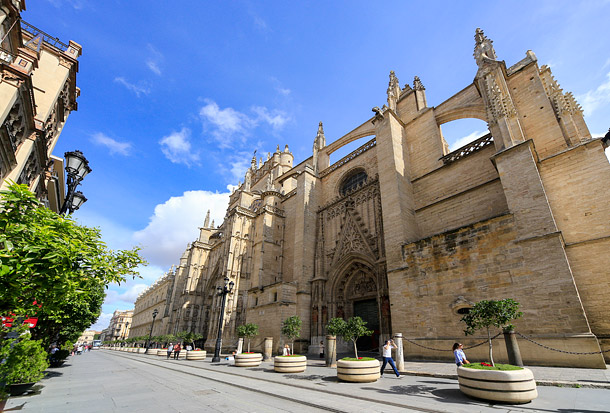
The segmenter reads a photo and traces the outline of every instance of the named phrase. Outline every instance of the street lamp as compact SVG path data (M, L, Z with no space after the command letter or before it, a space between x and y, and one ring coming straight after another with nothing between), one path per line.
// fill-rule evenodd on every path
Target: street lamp
M224 278L225 283L224 287L217 287L217 295L222 297L221 302L221 308L219 318L218 330L218 334L216 342L215 351L212 362L220 362L220 355L222 339L222 328L224 320L224 313L226 298L227 294L231 292L235 284L233 281L229 282L229 277Z
M148 349L150 345L150 341L152 336L153 328L155 319L158 314L158 310L156 309L155 308L152 314L153 319L151 325L151 327L148 340L146 347Z
M69 211L70 214L79 209L79 207L88 199L79 191L75 191L76 188L81 182L86 175L92 171L88 164L88 160L84 156L81 151L76 150L76 151L67 152L64 154L66 161L65 169L67 174L67 186L68 188L64 202L60 210L60 214L64 214Z

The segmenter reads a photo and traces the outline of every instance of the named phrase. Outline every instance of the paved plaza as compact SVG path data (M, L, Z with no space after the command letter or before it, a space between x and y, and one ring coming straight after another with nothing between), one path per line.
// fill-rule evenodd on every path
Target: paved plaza
M406 373L401 380L388 373L378 382L361 384L338 382L335 369L326 368L321 360L311 360L306 372L298 374L274 373L272 364L267 362L256 368L237 368L227 361L212 364L209 358L205 361L167 360L163 357L99 350L71 357L63 367L51 369L49 376L39 383L31 394L9 399L6 411L49 412L291 412L396 412L401 411L444 412L607 412L610 408L610 384L607 370L533 368L537 377L547 375L548 384L556 377L571 385L600 386L600 388L555 386L538 386L539 397L531 403L520 405L493 404L468 398L459 391L457 381L451 377L456 371L450 363L406 363Z

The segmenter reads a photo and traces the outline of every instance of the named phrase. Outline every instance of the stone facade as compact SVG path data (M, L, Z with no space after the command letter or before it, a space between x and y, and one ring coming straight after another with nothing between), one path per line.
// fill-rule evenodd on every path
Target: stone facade
M167 297L171 295L171 289L173 285L174 275L174 268L165 274L158 280L139 295L135 303L134 307L131 327L129 333L130 338L137 337L166 334L168 318L170 310L169 303L172 301ZM153 312L157 309L157 315L153 323Z
M101 334L101 332L100 331L90 330L85 330L81 335L76 342L78 344L88 345L92 345L93 343L94 338L96 334Z
M537 342L563 351L598 352L591 355L576 355L544 349L520 338L521 353L526 364L574 366L606 368L600 349L610 349L609 274L604 258L610 246L610 194L605 187L610 177L610 166L603 150L609 145L605 139L592 139L579 106L571 94L562 90L546 65L539 68L535 54L528 50L524 59L510 67L498 59L491 41L477 28L474 54L477 70L473 82L437 107L429 107L421 79L401 88L395 73L391 71L386 106L373 108L374 116L328 146L320 122L311 157L294 166L289 147L267 155L267 160L253 158L243 183L232 193L224 221L216 228L207 218L198 239L187 248L166 292L168 310L163 315L167 333L188 330L204 333L206 349L213 348L217 334L221 304L215 289L228 279L236 284L227 298L223 330L224 348L236 347L236 326L250 321L259 324L260 336L252 342L260 350L263 337L273 337L276 350L283 344L281 321L296 314L303 320L302 334L295 351L317 353L325 334L325 324L333 317L362 316L375 332L372 338L362 340L359 348L378 348L379 342L395 333L403 333L407 358L451 359L451 353L431 349L450 349L454 340L472 344L485 339L484 335L464 338L461 314L478 300L512 298L520 302L524 317L515 322L516 330ZM442 124L467 117L486 121L490 133L451 153L442 133ZM328 158L335 150L364 137L367 143L331 166ZM469 351L469 359L485 358L484 347ZM498 361L506 358L504 344L497 344Z
M129 310L125 311L116 310L113 314L108 327L104 339L107 341L113 341L122 340L128 338L133 315L133 310Z
M63 159L51 155L69 114L78 107L76 100L81 92L75 83L78 70L78 59L82 51L81 46L71 40L67 45L20 19L20 12L26 8L23 0L2 0L0 10L0 37L2 41L0 51L0 189L5 189L10 181L25 184L51 209L58 212L64 199Z

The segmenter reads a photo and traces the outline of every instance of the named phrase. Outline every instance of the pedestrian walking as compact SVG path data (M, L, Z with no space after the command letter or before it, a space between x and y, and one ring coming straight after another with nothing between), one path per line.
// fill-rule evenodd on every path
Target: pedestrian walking
M79 344L77 348L77 355L81 355L82 351L83 353L83 348L82 344Z
M470 364L470 363L466 358L466 356L463 350L463 345L460 343L455 342L453 346L453 350L455 358L455 362L458 367L463 365L464 364Z
M389 339L385 341L383 348L383 362L380 373L381 377L383 377L384 370L388 363L392 367L397 378L401 378L402 377L398 371L392 358L392 349L398 348L397 347L393 340Z
M320 341L320 351L319 355L320 359L324 359L324 342L322 341Z
M173 350L173 344L170 342L167 348L167 359L169 359Z
M174 358L176 361L179 357L180 351L181 351L181 347L180 343L176 343L174 346L173 351L174 349Z

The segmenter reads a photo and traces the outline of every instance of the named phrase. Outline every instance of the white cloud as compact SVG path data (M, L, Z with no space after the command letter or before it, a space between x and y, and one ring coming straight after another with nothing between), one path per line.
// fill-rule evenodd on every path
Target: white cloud
M275 129L280 129L289 121L289 117L283 112L279 110L270 111L265 107L257 106L253 106L252 111L258 116L258 120L262 120L270 125Z
M481 132L483 131L475 131L470 134L456 140L451 143L450 144L450 151L453 151L479 138L484 135L487 131Z
M72 7L77 10L84 8L87 2L86 0L46 0L50 3L57 8L60 8L65 6L66 4Z
M128 156L132 147L132 144L128 142L120 142L113 139L109 137L102 133L96 133L92 136L91 141L99 145L104 146L108 148L111 154L118 154Z
M244 179L246 171L251 165L250 160L247 155L243 156L237 156L229 158L229 164L231 165L230 170L230 175L232 178L233 182L237 182Z
M146 61L146 65L152 72L159 76L163 73L161 70L160 65L164 58L163 54L157 50L155 47L148 43L147 48L150 54Z
M150 92L150 88L144 83L140 81L138 85L128 82L124 77L116 77L114 81L122 85L129 90L136 94L137 97L140 97L142 95L148 95Z
M238 143L245 144L245 139L250 133L254 129L262 123L267 124L274 130L280 130L290 119L284 112L276 109L270 110L263 106L253 106L251 109L252 115L248 115L229 107L221 109L216 102L206 99L206 104L201 108L199 113L205 123L213 127L211 134L218 143L220 148L232 148Z
M97 320L89 329L95 330L97 331L101 331L108 327L113 314L111 313L107 313L101 312L101 313Z
M606 80L594 90L591 90L584 94L577 97L577 101L580 103L583 108L585 116L590 116L598 107L610 104L610 71L606 76Z
M173 132L169 135L164 137L159 141L163 154L173 163L182 163L188 166L199 163L199 152L192 149L190 138L191 131L187 128L183 128L178 132Z
M142 245L144 256L153 264L168 267L173 264L177 264L188 243L193 242L199 235L199 229L203 224L207 210L211 209L211 217L218 224L222 223L228 203L229 193L215 193L208 191L187 191L182 196L172 197L164 203L157 205L147 227L134 233L134 240Z

